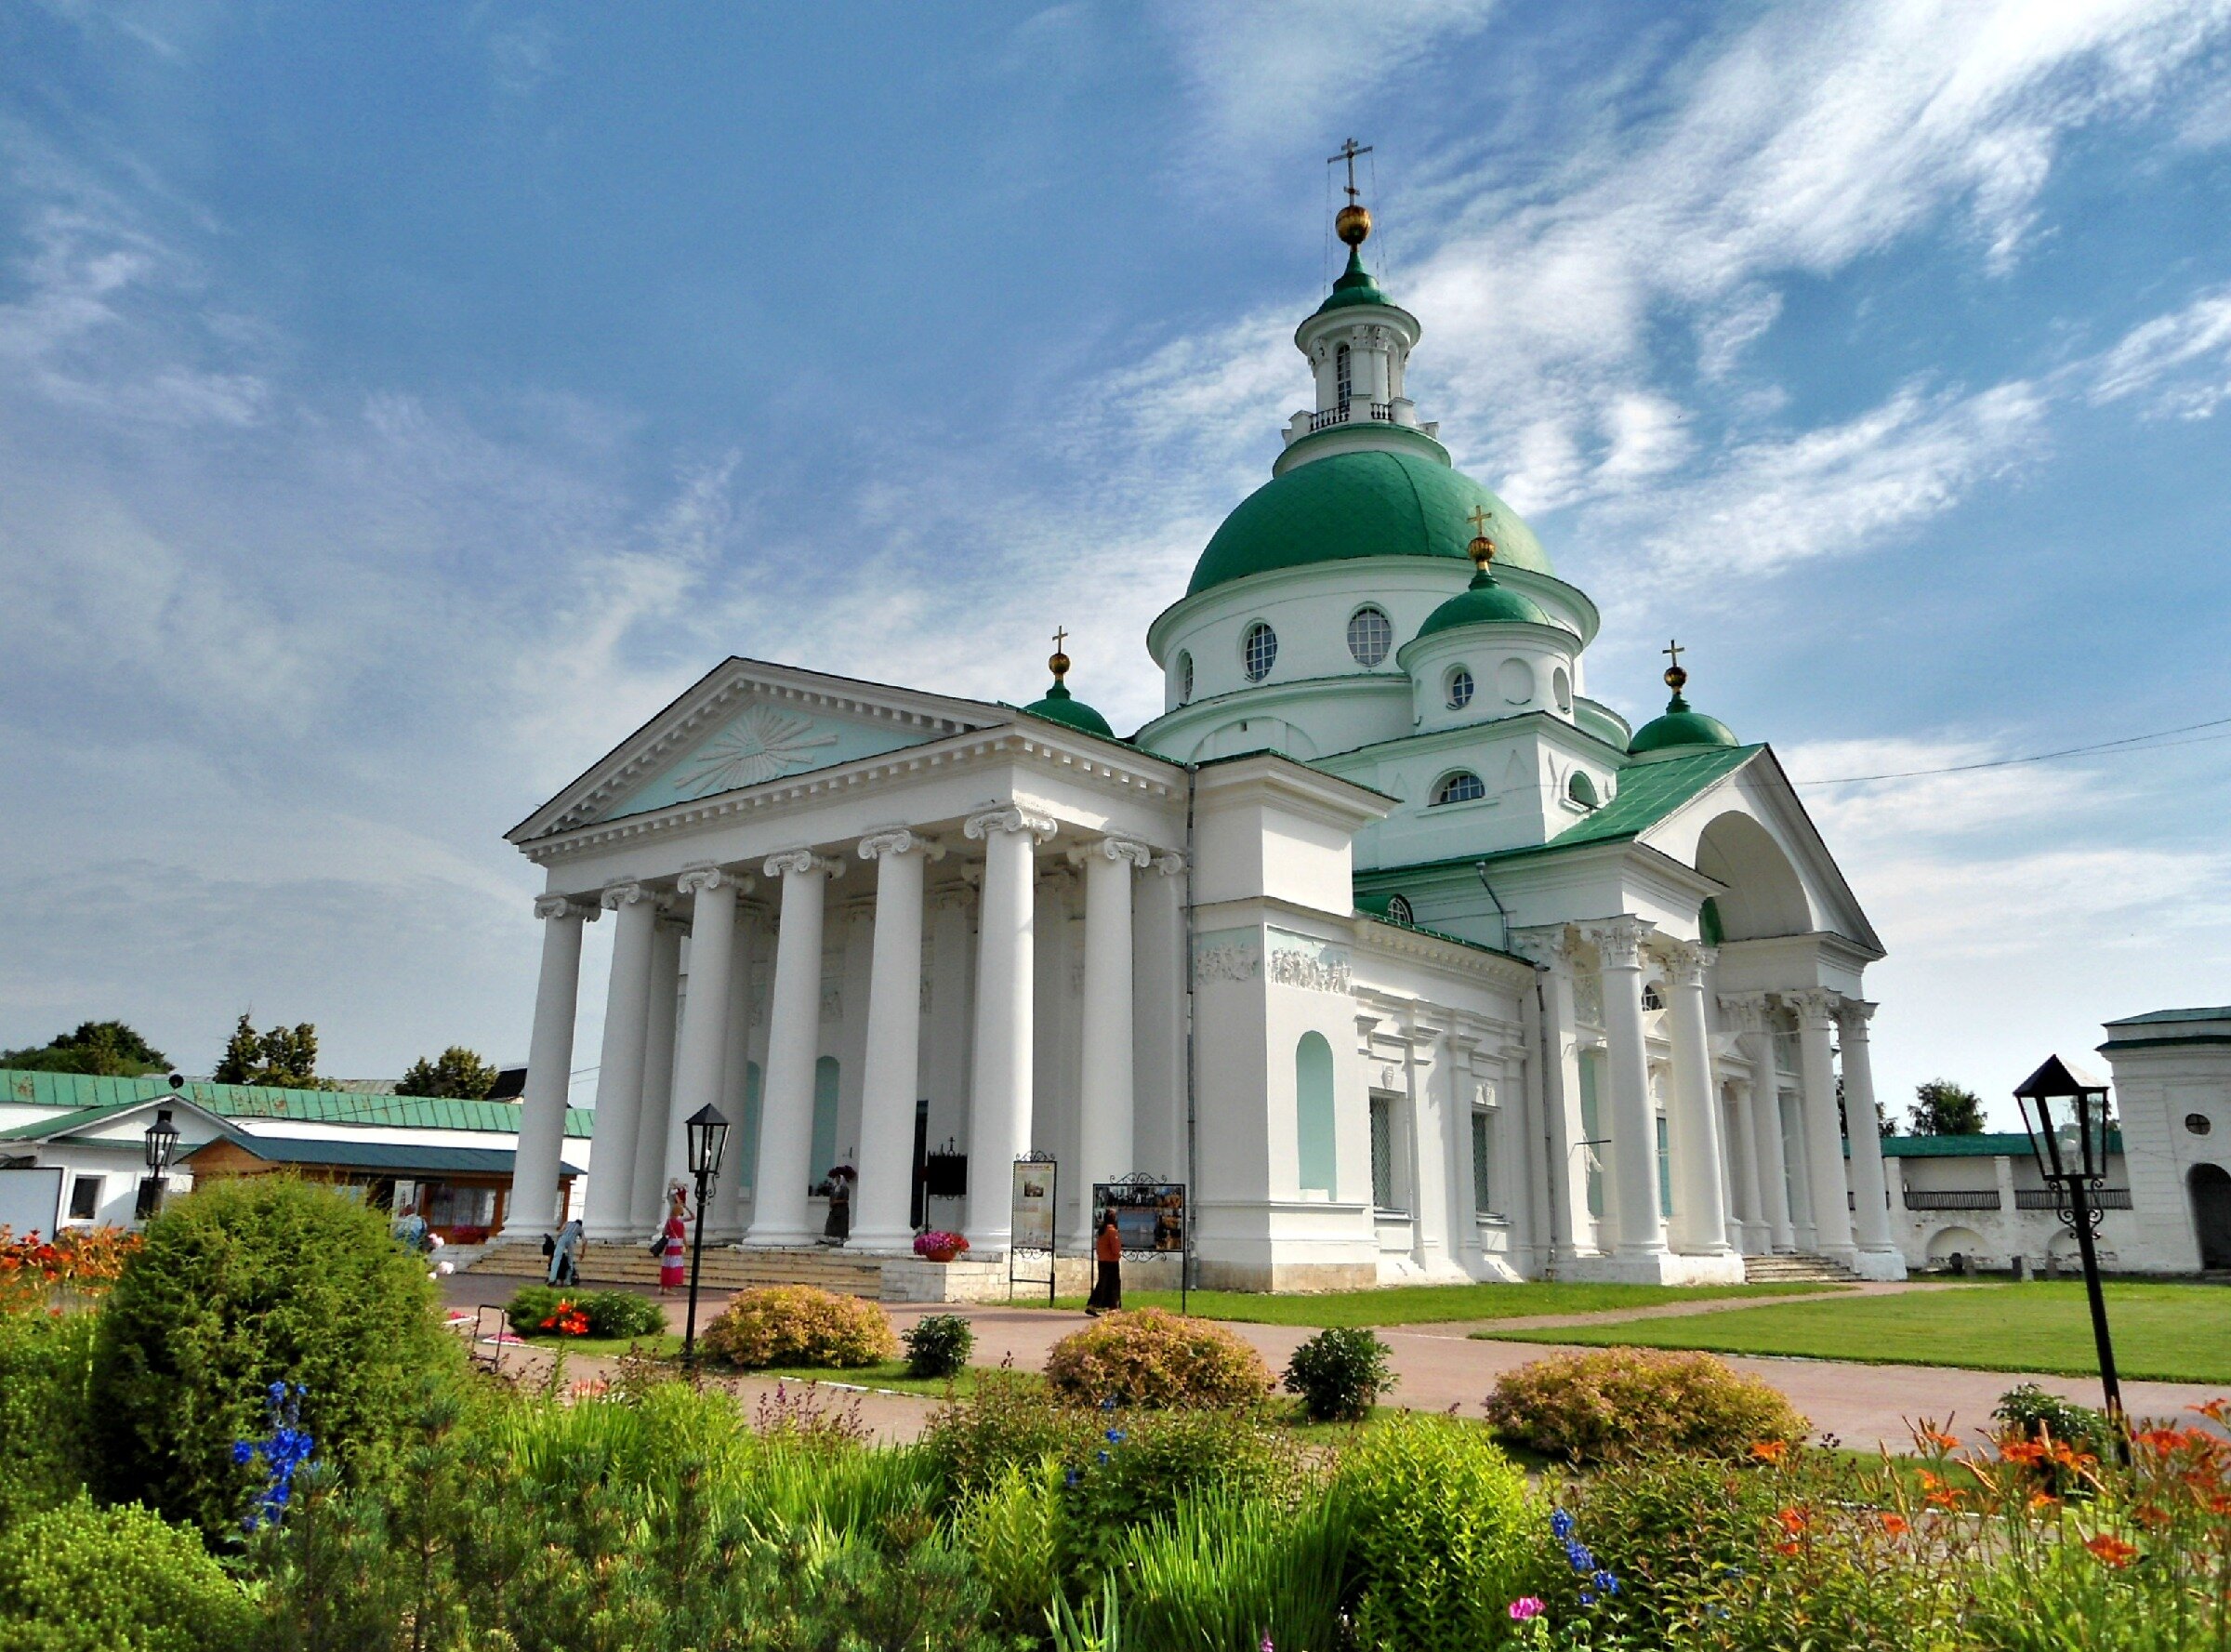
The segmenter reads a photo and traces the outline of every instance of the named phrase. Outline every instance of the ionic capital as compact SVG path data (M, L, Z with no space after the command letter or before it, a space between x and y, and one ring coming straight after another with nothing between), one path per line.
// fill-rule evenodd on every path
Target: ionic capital
M546 894L535 898L533 910L538 919L571 918L592 922L601 915L601 907L594 898L586 899L560 894Z
M1102 838L1088 845L1074 847L1067 853L1072 863L1082 864L1093 858L1103 858L1112 862L1127 862L1135 868L1143 869L1152 862L1154 852L1149 846L1133 840L1110 836Z
M616 911L625 906L636 905L653 900L653 892L641 882L630 881L608 886L601 892L600 901L602 908Z
M871 832L861 839L856 852L862 861L878 860L886 856L919 852L927 862L943 859L945 850L942 845L908 827L895 826Z
M845 865L840 861L818 855L810 848L798 848L774 853L767 857L762 866L762 873L770 878L819 873L831 878L842 876Z
M1164 878L1183 875L1187 867L1183 855L1173 852L1155 855L1151 864L1154 871Z
M1879 1007L1877 1003L1846 997L1838 999L1833 1011L1842 1035L1848 1041L1865 1042L1868 1036L1868 1024Z
M1581 934L1597 947L1603 967L1606 969L1630 970L1641 968L1641 945L1654 932L1652 924L1630 915L1622 915L1617 918L1579 925Z
M677 878L677 889L683 893L706 893L727 889L741 892L755 887L754 880L746 876L709 866L686 868Z
M1674 941L1665 947L1663 957L1670 980L1677 988L1698 988L1702 987L1704 973L1717 961L1717 949L1690 941Z
M1057 825L1051 818L1020 807L1011 805L983 812L969 818L964 826L964 835L970 839L988 840L991 833L1030 833L1036 841L1046 841L1056 836Z

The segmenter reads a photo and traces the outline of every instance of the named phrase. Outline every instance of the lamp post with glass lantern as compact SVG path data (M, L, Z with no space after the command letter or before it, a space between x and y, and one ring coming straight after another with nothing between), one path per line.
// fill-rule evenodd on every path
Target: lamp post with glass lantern
M2116 1433L2119 1454L2127 1466L2129 1456L2127 1429L2102 1289L2095 1240L2103 1211L2092 1196L2106 1183L2108 1085L2053 1055L2014 1090L2040 1173L2056 1196L2055 1213L2076 1237L2084 1275L2107 1415ZM2056 1122L2053 1109L2055 1103L2064 1104L2067 1115Z
M137 1213L141 1221L150 1218L159 1210L166 1180L180 1137L170 1106L162 1106L145 1132L145 1164L151 1173L143 1188ZM167 1079L174 1094L182 1089L183 1078L174 1072Z
M709 1103L685 1120L688 1161L695 1181L696 1205L692 1249L688 1304L682 1357L685 1363L693 1362L699 1289L699 1279L706 1206L710 1187L716 1179L730 1125L723 1115Z

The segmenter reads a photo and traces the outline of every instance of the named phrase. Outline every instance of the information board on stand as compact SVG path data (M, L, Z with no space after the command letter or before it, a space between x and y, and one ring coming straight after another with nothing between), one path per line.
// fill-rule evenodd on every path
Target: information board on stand
M1053 1155L1032 1152L1018 1156L1013 1165L1009 1252L1010 1301L1013 1302L1018 1285L1044 1286L1049 1306L1056 1300L1055 1220L1058 1166ZM1041 1258L1045 1270L1041 1278L1035 1270Z

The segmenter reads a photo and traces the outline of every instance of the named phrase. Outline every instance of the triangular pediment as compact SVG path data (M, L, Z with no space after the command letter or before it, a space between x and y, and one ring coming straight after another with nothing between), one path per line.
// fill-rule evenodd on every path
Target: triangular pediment
M1002 707L739 658L724 662L508 835L516 842L574 827L655 811L838 767L1012 720Z

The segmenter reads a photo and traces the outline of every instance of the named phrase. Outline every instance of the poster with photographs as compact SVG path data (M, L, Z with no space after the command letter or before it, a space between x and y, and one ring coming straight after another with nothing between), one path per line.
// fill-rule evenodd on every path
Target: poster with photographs
M1094 1229L1099 1229L1102 1216L1112 1209L1116 1215L1123 1251L1143 1255L1182 1253L1184 1247L1186 1187L1182 1183L1124 1182L1093 1184Z
M1039 1160L1018 1160L1013 1166L1011 1246L1013 1249L1051 1251L1054 1246L1056 1164L1050 1158Z

